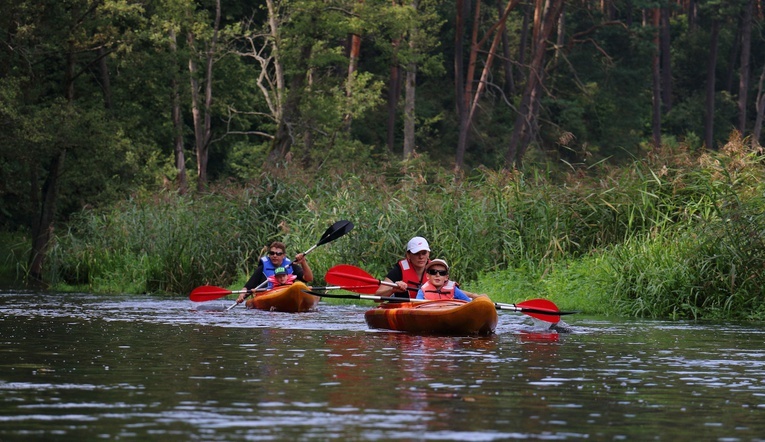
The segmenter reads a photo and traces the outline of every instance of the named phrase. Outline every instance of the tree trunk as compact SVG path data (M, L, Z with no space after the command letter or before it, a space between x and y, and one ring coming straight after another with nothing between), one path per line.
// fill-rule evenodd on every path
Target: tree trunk
M713 20L710 36L710 40L705 90L706 90L705 114L704 118L705 132L704 141L707 149L714 149L714 121L715 99L715 89L717 54L720 23L718 19Z
M626 17L625 16L624 21L627 26L627 28L631 28L633 24L634 19L633 14L633 5L631 0L626 0L624 8Z
M180 87L177 74L172 76L171 83L172 103L171 116L173 128L174 138L173 142L175 162L178 174L177 178L178 192L182 195L186 194L188 189L185 161L182 116L181 108ZM177 44L175 31L171 29L169 32L170 44L170 49L173 56L173 60L177 60L176 56L177 52Z
M204 133L200 105L198 73L198 68L193 54L191 55L188 62L188 66L190 77L192 122L194 134L194 144L197 157L197 168L198 178L202 179L206 179L206 168L204 176L200 177L202 170L199 166L200 162L199 156L204 153L203 138ZM187 41L190 47L194 47L194 35L191 31L187 33ZM197 183L198 188L203 185L201 183Z
M349 61L346 88L346 97L351 98L353 91L353 84L354 74L357 69L361 45L361 36L357 34L352 34L349 55ZM344 128L346 131L350 131L352 117L349 111L343 118Z
M104 105L106 109L112 109L112 96L109 72L106 57L106 52L103 47L102 47L97 50L99 64L99 68L101 80L101 87L104 98Z
M493 63L498 45L504 32L506 20L509 13L518 2L514 0L511 0L508 4L506 9L495 26L487 34L487 38L492 30L496 28L490 49L489 50L480 79L476 87L476 90L472 98L471 106L468 115L468 124L471 125L477 108L480 97L487 84L489 78L489 74ZM482 46L483 41L479 44L474 45L476 50Z
M285 91L284 69L281 58L281 51L280 24L278 20L278 12L273 0L267 0L268 14L268 19L270 31L272 49L271 53L273 58L274 81L276 85L276 89L274 92L276 97L272 106L271 110L276 121L282 121ZM268 64L262 64L265 73L268 69ZM268 93L263 94L267 97Z
M652 127L653 145L655 149L661 148L661 111L662 105L660 59L661 51L660 24L661 12L657 7L653 12L654 40L655 49L652 58L652 87L653 91L652 98Z
M473 86L476 62L478 54L478 35L480 20L480 16L481 0L476 0L473 18L473 31L471 37L471 41L470 50L468 58L468 67L465 73L464 88L458 96L463 102L463 113L460 118L459 134L455 160L455 170L460 170L464 162L464 155L467 147L471 125L471 117L470 117Z
M290 85L284 103L282 116L277 123L277 127L273 142L272 148L266 160L266 164L273 164L286 157L291 148L293 141L292 122L298 119L300 112L300 104L308 73L308 65L312 52L312 46L307 41L301 49L300 66L297 66L296 73L290 81Z
M395 151L396 125L398 102L401 92L401 67L399 66L398 53L399 46L401 42L401 38L397 38L392 41L393 53L390 68L390 74L388 86L387 117L387 143L388 149L391 153Z
M390 152L394 152L395 148L396 120L398 101L401 92L400 69L397 59L394 57L390 70L390 75L388 89L387 114L388 114L387 123L387 145Z
M465 0L456 0L455 40L454 45L454 74L455 96L456 112L458 127L457 156L460 152L464 152L464 147L467 143L467 115L468 105L465 100L464 94L465 86L464 67L463 63L464 51L463 44L465 29L465 19L469 16L470 2ZM457 162L460 161L458 157Z
M736 95L734 85L736 77L736 73L738 65L737 61L740 60L741 40L741 29L743 25L744 17L739 14L735 28L732 46L728 52L728 59L726 65L727 68L724 79L724 83L721 87L732 96Z
M670 11L666 6L661 9L661 22L660 26L661 30L660 44L661 64L661 92L662 96L663 112L669 112L672 108L672 94L673 90L671 58L671 40Z
M528 45L529 35L529 25L533 8L532 4L524 3L521 5L523 17L519 39L518 51L517 58L518 66L525 66L526 62L526 54L529 49ZM525 73L522 69L518 69L519 77L519 81L523 81L525 78Z
M293 132L293 122L298 120L300 115L300 105L308 77L309 63L312 53L311 39L305 39L301 42L300 55L294 68L295 73L290 80L288 89L284 79L283 68L278 53L280 49L279 24L277 17L277 12L273 0L267 0L271 33L277 55L274 57L277 70L276 75L277 81L282 81L280 86L277 82L279 113L275 114L277 126L270 151L264 164L273 164L286 157L290 151L295 136Z
M603 16L608 21L614 20L615 12L615 8L612 1L608 0L601 0L600 9L601 7L601 12Z
M504 30L508 14L517 4L519 0L510 0L503 14L499 19L486 33L483 39L478 42L478 33L480 13L480 2L476 2L473 33L467 73L462 95L466 109L464 111L466 115L460 115L460 129L455 162L455 170L459 171L463 167L464 157L468 142L469 133L479 100L487 82L496 52ZM472 86L476 68L478 53L480 49L493 33L493 38L481 76L474 94Z
M562 49L565 43L565 36L566 28L565 13L563 13L563 8L565 8L565 3L558 18L557 32L554 55L554 65L557 65L560 57ZM610 7L607 9L611 9Z
M415 144L415 96L416 84L417 64L412 62L408 66L406 74L405 89L404 124L404 137L403 158L407 159L413 156Z
M738 129L741 134L745 134L747 118L748 89L750 73L751 44L752 17L754 0L749 0L745 7L743 17L743 25L741 31L741 57L739 78L738 99L738 106L739 116Z
M192 55L189 61L189 70L191 75L192 101L192 113L194 122L195 144L197 156L197 189L202 192L207 188L208 182L207 171L210 141L212 137L211 118L213 97L212 92L214 59L217 47L221 14L221 0L216 0L216 14L213 29L213 36L208 46L205 59L204 98L202 103L199 96L199 84L197 79L198 69ZM194 34L190 31L187 36L190 48L194 46Z
M43 186L39 209L39 217L32 227L32 242L29 271L32 278L38 280L42 280L43 265L50 243L54 226L60 182L60 177L63 171L67 150L67 146L58 146L59 150L52 157ZM64 95L67 103L72 103L74 99L75 62L74 57L75 50L73 41L70 41L67 47L64 88ZM36 187L33 183L32 190L36 192ZM32 176L36 179L36 172Z
M522 167L522 159L532 138L537 125L536 117L540 104L542 87L544 82L544 61L547 48L547 42L562 10L564 0L537 0L535 15L532 44L531 61L527 82L522 96L518 114L516 118L505 158L506 168Z
M63 169L67 150L63 147L53 158L48 169L48 175L42 189L43 195L39 218L32 233L32 245L30 265L30 276L38 281L42 281L42 272L44 260L52 238L56 211L59 186L59 179Z
M511 55L509 41L506 26L502 31L502 37L503 69L505 76L503 90L508 100L514 95L515 91L514 75L513 70L513 65L511 61ZM501 2L497 2L498 13L501 17L503 11Z
M699 9L697 0L689 0L686 13L687 17L689 31L695 31L697 26Z
M765 83L765 65L759 78L757 100L755 100L757 112L752 137L752 147L757 148L761 146L760 140L763 121L765 110L765 91L763 87Z
M407 66L405 85L404 125L403 159L408 159L413 156L415 148L415 132L416 122L415 103L416 81L417 71L418 67L416 61L410 61ZM412 60L414 60L413 54L418 52L417 42L414 37L418 30L416 24L408 31L409 39L409 46ZM411 0L411 6L416 12L419 7L419 0Z

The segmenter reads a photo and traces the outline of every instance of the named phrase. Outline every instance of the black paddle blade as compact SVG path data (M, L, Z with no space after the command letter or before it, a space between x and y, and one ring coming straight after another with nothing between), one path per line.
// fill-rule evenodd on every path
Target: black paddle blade
M326 230L317 244L317 245L322 245L335 240L341 237L346 234L352 230L354 226L352 222L346 220L342 220L336 222Z

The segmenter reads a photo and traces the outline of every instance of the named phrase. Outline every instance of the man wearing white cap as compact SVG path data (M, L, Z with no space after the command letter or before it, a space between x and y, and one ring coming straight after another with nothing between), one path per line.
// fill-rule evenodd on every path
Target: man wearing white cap
M430 248L426 238L415 236L407 243L406 257L395 264L390 270L386 276L385 281L395 283L397 287L391 287L382 283L375 294L379 296L394 296L408 298L414 298L423 282L424 282L425 268L429 261Z

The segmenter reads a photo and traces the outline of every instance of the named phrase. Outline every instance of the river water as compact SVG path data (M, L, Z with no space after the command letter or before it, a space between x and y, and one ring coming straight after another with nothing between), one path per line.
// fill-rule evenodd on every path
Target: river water
M484 441L507 440L658 440L765 441L765 327L759 324L675 322L598 318L579 314L565 317L572 333L553 334L523 315L501 310L496 334L489 337L437 337L368 330L362 314L372 303L355 306L320 303L317 312L294 314L245 310L242 306L226 311L232 301L225 299L196 304L186 299L139 296L112 296L6 291L0 293L0 440L221 440L435 440Z

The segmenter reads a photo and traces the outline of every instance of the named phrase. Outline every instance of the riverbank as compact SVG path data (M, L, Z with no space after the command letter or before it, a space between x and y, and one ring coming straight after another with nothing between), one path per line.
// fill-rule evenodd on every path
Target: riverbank
M270 241L285 241L290 256L310 249L332 222L346 218L357 226L348 236L311 252L310 262L316 276L338 263L354 264L381 278L403 254L407 240L417 234L429 239L433 256L449 260L454 278L470 291L490 294L497 302L514 302L537 297L551 298L562 309L573 309L595 314L683 319L762 319L765 315L762 289L765 285L765 178L758 156L740 141L733 140L719 152L691 152L667 149L623 167L600 165L554 177L541 170L518 172L479 170L458 180L450 172L426 166L426 162L410 163L403 180L387 179L385 175L361 176L328 173L312 176L298 170L281 170L245 186L213 188L210 193L184 196L169 192L130 198L105 209L85 209L58 232L46 264L46 279L59 289L84 289L97 292L188 294L194 287L205 284L241 287Z

